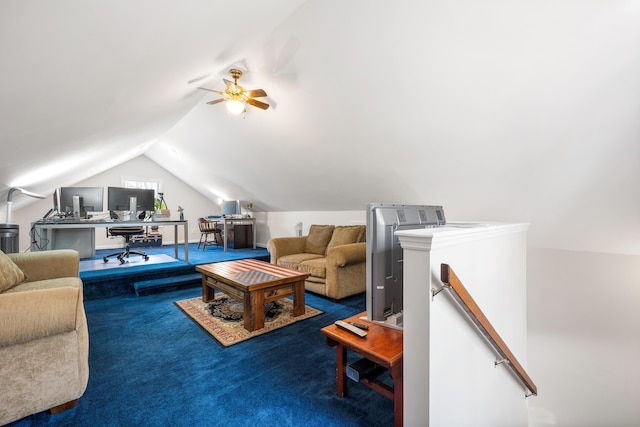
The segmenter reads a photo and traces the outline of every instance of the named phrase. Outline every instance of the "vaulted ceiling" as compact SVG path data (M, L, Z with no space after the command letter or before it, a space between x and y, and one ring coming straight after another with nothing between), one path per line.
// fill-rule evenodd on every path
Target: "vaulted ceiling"
M265 211L328 210L362 209L370 201L443 204L458 219L530 220L546 230L544 236L560 239L565 226L574 227L573 239L596 218L614 214L628 222L640 216L639 130L640 12L631 2L537 1L398 1L394 2L289 0L229 2L206 0L132 0L128 1L0 0L0 200L4 201L11 186L49 194L54 187L74 184L143 153L212 200L226 198L250 200ZM267 90L268 111L249 107L245 118L227 115L223 105L206 105L218 95L196 89L200 86L221 89L231 67L243 69L242 85Z

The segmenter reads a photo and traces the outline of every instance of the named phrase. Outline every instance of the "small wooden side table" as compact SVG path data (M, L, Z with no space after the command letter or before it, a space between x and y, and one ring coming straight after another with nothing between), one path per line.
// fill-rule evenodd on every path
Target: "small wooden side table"
M366 311L344 320L369 325L366 338L361 338L340 328L333 324L325 327L321 331L326 337L327 345L336 347L336 377L337 393L341 398L347 395L347 350L352 351L369 360L389 370L393 381L393 387L383 383L374 378L361 378L360 382L366 385L394 402L394 426L403 426L403 331L363 320L366 316Z

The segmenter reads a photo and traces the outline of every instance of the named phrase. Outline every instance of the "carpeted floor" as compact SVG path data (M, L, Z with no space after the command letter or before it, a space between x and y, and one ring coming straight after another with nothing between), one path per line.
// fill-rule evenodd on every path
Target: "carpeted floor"
M364 295L350 297L337 304L307 292L306 303L325 312L317 316L230 347L222 347L175 306L174 301L199 296L200 290L196 288L139 297L132 294L85 301L90 337L90 376L87 391L74 409L55 415L40 413L16 422L11 426L234 426L265 425L286 426L389 426L393 424L393 403L361 384L349 381L349 396L340 399L335 393L335 349L327 346L319 329L335 321L366 310ZM350 362L359 358L350 353Z

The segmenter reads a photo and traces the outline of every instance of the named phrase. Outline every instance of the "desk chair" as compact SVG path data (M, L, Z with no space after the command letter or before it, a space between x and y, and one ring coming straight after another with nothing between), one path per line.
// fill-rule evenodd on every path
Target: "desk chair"
M143 234L145 229L142 227L112 227L107 229L107 236L123 236L125 239L125 245L124 250L112 253L103 257L104 262L106 263L110 257L117 257L121 264L125 264L125 258L129 258L129 254L135 254L143 256L146 262L150 257L143 252L130 249L130 240L131 236Z
M214 244L218 246L222 244L222 230L218 226L218 221L211 221L204 218L199 218L198 223L201 234L198 249L203 242L204 237L204 244L202 249L204 250L207 247L205 246ZM214 242L208 242L208 235L213 234L214 238Z

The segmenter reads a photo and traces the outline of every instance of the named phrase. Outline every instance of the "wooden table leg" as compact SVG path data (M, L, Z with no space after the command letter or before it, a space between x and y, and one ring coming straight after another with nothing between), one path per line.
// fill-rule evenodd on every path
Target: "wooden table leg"
M208 277L203 274L202 279L202 298L203 302L208 302L214 299L215 297L215 290L207 284L207 278Z
M264 327L264 291L259 290L254 292L249 292L245 294L244 309L244 327L249 331L253 331Z
M294 294L293 298L294 304L293 316L299 316L305 314L305 294L304 281L299 281L294 284Z
M336 350L336 390L339 397L345 397L347 393L347 379L346 372L347 350L341 343L337 343Z
M403 362L401 359L398 363L391 368L391 375L394 382L393 386L394 394L393 392L394 408L394 425L397 427L403 426Z

